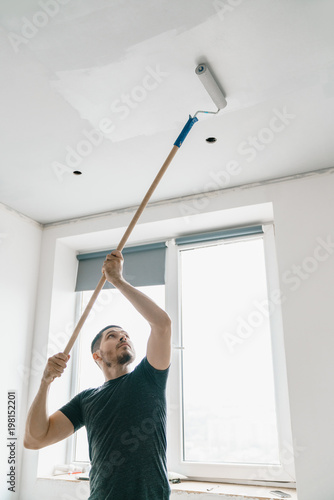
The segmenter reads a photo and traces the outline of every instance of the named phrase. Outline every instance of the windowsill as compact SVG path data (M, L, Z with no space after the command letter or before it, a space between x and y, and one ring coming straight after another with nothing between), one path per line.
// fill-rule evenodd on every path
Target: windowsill
M298 500L296 490L290 488L272 487L245 485L195 481L187 481L189 480L176 484L170 484L172 492L181 493L203 493L210 494L214 497L224 495L229 496L233 496L233 500L242 500L246 499L253 500L278 500L279 497L269 492L275 490L279 490L292 496L289 500ZM38 478L38 480L49 480L74 482L78 481L77 474L66 474L62 475L43 477Z
M37 481L49 480L62 481L77 482L78 480L78 476L80 476L80 474L62 474L64 475L39 476L37 479ZM84 475L84 473L81 474ZM89 481L84 481L87 482Z
M291 495L291 498L286 500L297 500L297 494L295 489L276 487L255 486L249 485L243 485L222 483L189 481L181 481L181 483L175 484L171 484L171 490L177 492L200 493L204 493L219 496L223 495L232 496L236 499L269 500L278 499L280 498L269 492L273 490L278 490Z

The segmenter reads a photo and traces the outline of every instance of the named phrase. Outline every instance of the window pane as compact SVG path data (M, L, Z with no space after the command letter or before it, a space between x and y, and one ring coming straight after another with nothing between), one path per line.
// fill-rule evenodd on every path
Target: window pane
M183 366L183 406L184 460L200 462L257 464L255 463L279 464L279 456L275 404L273 370L263 240L259 238L181 250L182 307Z
M104 382L103 374L92 358L90 347L92 341L95 336L101 329L110 324L119 325L127 331L134 345L136 352L136 359L130 368L134 369L146 354L146 347L150 331L149 325L144 319L127 300L121 294L118 290L112 289L102 290L80 334L79 345L79 364L77 386L77 393L85 389L102 385ZM85 429L80 429L76 434L76 446L75 461L89 461L87 437ZM153 299L160 307L165 308L165 285L154 286L138 287L137 289L141 291ZM81 314L83 312L92 294L92 291L84 291L82 294Z

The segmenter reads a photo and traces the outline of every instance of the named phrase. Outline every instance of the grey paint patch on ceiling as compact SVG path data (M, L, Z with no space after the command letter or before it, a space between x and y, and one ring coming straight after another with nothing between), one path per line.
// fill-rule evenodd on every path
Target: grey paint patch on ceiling
M191 32L194 27L201 26L206 19L217 15L214 3L200 0L189 0L180 2L124 0L114 1L98 0L93 3L86 0L70 0L48 24L47 30L42 30L29 41L29 51L48 73L49 85L76 111L79 118L85 120L97 130L102 119L113 120L112 132L103 135L113 142L178 128L178 121L186 119L188 112L194 112L197 103L212 107L212 103L204 93L193 74L195 63L191 50L194 44L190 37L184 39L184 45L189 45L189 69L179 59L179 36L184 32ZM15 29L19 32L19 18L23 16L31 19L36 11L41 9L39 0L30 3L19 2L20 9L7 3L1 14L7 11L5 18L7 30ZM173 101L173 106L180 111L180 118L162 119L161 102ZM142 106L137 105L145 100L153 110L146 121ZM129 105L123 102L122 95L136 92ZM190 107L186 105L190 89L193 97ZM188 72L188 80L180 87L180 81ZM131 110L131 120L122 121Z
M52 82L52 86L78 113L81 118L89 121L92 126L98 129L101 120L105 118L112 121L112 132L104 135L114 142L142 135L150 135L169 130L177 130L179 120L185 120L189 112L194 113L199 103L210 109L214 109L214 105L198 82L194 72L194 66L187 67L187 72L175 57L175 31L171 31L130 48L123 59L108 65L75 71L57 72L58 79ZM170 104L175 110L174 117L169 113L163 113ZM156 52L160 55L158 60L162 62L156 62Z

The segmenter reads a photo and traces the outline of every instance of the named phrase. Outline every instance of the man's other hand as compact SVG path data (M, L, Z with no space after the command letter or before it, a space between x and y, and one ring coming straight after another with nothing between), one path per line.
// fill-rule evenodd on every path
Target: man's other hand
M124 260L121 252L117 250L113 250L110 254L107 255L102 268L102 272L110 283L114 284L119 281L124 279L122 274L123 268L123 264Z
M70 356L61 352L49 358L46 365L43 375L42 380L48 384L50 384L56 378L61 376L65 369Z

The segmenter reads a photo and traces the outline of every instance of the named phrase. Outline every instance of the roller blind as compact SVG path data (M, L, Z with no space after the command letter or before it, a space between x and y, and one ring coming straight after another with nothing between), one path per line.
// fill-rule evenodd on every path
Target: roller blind
M165 283L165 260L166 242L157 243L126 248L122 251L124 258L124 267L123 272L124 278L134 286L160 285ZM76 286L75 291L94 290L101 276L101 269L106 256L111 250L84 254L78 254L77 258L79 262L78 269ZM109 282L105 282L104 288L114 288Z
M239 237L243 236L259 234L263 233L262 225L256 225L254 226L235 228L203 233L198 234L194 234L181 237L175 239L176 245L183 245L202 242L219 240L224 239L229 239L235 237Z

